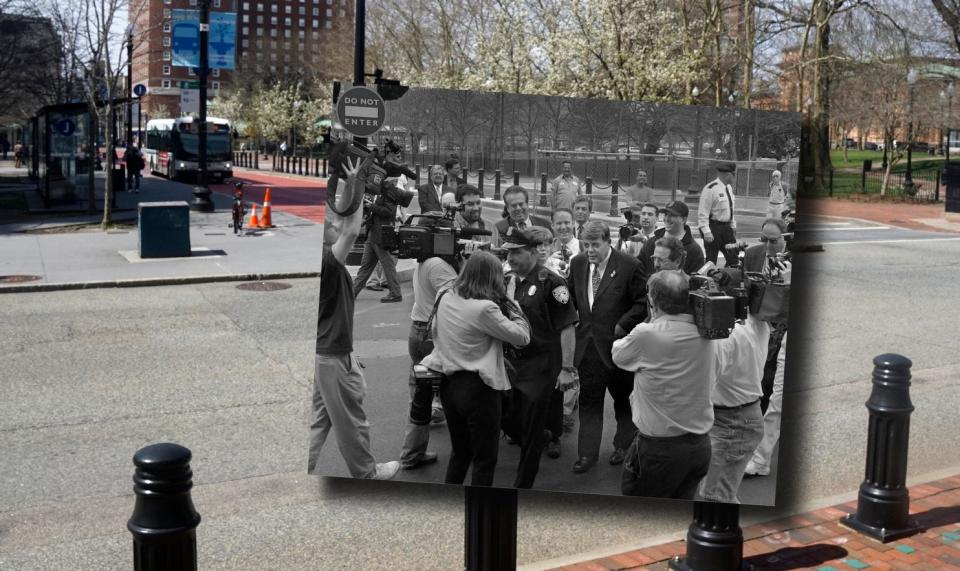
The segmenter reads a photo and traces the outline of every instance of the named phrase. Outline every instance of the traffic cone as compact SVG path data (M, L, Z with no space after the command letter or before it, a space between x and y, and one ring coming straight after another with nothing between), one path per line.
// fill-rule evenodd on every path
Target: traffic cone
M263 206L262 214L259 227L262 228L271 228L273 227L271 215L271 190L268 186L266 190Z
M247 227L249 229L256 229L260 227L260 223L257 215L256 208L256 204L254 203L250 205L252 206L251 215L249 223Z

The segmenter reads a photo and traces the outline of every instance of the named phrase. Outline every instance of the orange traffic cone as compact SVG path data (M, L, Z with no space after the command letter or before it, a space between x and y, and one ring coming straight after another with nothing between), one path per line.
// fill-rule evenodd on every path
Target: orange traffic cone
M260 224L256 211L256 205L255 203L251 205L252 207L250 220L247 229L255 229L259 228Z
M259 227L262 228L273 228L271 213L271 188L266 188L262 214Z

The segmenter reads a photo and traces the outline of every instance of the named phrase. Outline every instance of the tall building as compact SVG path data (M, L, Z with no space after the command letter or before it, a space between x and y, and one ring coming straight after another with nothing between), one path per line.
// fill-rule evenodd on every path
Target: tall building
M335 68L342 73L344 52L352 60L353 22L353 2L346 0L210 0L210 12L236 13L236 70L213 69L208 76L208 97L214 98L235 82L261 77L265 78L297 73L332 73ZM191 88L199 78L191 68L173 65L173 9L199 10L198 0L132 0L130 14L138 37L144 36L144 40L134 46L132 83L146 85L149 91L143 98L143 112L147 118L181 116L180 99L182 89Z

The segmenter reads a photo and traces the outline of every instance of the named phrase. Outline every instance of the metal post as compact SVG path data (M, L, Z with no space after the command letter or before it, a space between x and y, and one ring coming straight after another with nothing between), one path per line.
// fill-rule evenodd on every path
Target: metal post
M325 157L323 160L323 164L322 177L326 178L328 177L327 168L327 160Z
M160 443L140 449L134 456L133 460L136 467L134 478L136 499L133 513L126 526L133 536L134 571L197 571L196 529L202 519L195 509L190 494L192 486L192 472L190 468L191 452L185 447L170 443Z
M508 571L516 569L517 507L517 490L469 486L465 490L465 567L466 571Z
M479 167L478 172L478 181L477 186L479 194L481 198L484 196L483 188L484 180L484 169Z
M585 193L588 195L592 195L593 180L591 176L586 176L585 179Z
M541 173L540 188L540 199L539 204L544 207L548 206L547 193L547 173Z
M494 200L501 200L501 173L502 175L500 168L495 170L494 195Z
M833 198L834 186L834 170L831 168L829 172L829 196Z
M202 212L214 212L215 206L211 199L211 192L207 186L207 84L209 60L209 18L210 0L200 0L200 15L199 38L200 43L199 96L199 129L198 133L199 157L199 172L197 185L193 190L194 200L191 206L191 210Z
M254 169L260 170L259 169L259 149L254 150Z
M936 183L934 193L934 201L939 203L939 199L941 180L941 171L937 170L936 173Z
M611 181L611 194L609 212L610 216L617 216L619 213L618 206L619 182L617 178L613 178Z
M886 543L911 535L920 529L909 517L909 492L906 486L910 415L914 409L909 394L912 362L906 357L895 354L884 354L873 358L873 387L866 405L869 412L869 422L865 479L859 488L857 512L842 519L842 524L881 542Z
M514 170L513 173L513 185L520 185L520 174L518 170Z
M866 179L866 161L864 161L864 165L862 169L861 184L861 193L865 193L866 191L866 185L865 187ZM832 184L831 187L832 189Z
M684 558L676 557L669 563L669 567L678 571L739 571L742 565L743 555L743 535L739 523L739 505L709 502L694 502L694 518L687 532L687 552Z
M131 27L127 37L127 56L128 60L127 67L126 90L127 94L127 112L126 147L132 146L132 104L133 98L132 83L133 35Z

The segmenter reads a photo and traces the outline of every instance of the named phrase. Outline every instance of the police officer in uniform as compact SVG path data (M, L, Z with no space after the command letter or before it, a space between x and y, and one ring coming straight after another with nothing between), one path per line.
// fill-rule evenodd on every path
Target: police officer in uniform
M735 199L733 189L735 163L724 162L717 165L718 177L706 185L702 191L698 209L698 225L703 241L707 261L716 263L720 252L724 255L727 267L735 267L738 262L738 251L728 250L724 246L736 242Z
M502 247L509 250L508 260L513 272L508 275L507 288L522 309L530 324L531 342L518 352L513 362L516 371L511 398L510 413L504 423L505 432L521 444L521 457L514 486L518 488L531 488L537 474L542 450L552 436L546 429L552 406L559 409L563 400L554 395L555 390L566 390L578 383L578 373L574 366L575 328L578 317L565 280L542 265L537 254L538 241L528 233L512 227L507 231ZM554 410L552 415L556 417L559 410Z

